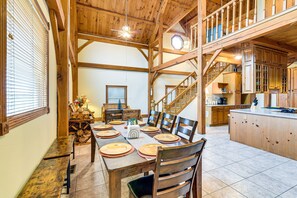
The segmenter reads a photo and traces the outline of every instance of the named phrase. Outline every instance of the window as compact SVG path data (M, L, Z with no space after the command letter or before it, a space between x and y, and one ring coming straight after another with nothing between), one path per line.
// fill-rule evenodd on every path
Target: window
M1 94L5 94L1 105L4 107L5 111L0 114L2 123L6 122L10 129L20 125L48 112L48 35L49 26L36 0L6 0L6 27L3 31L6 38L1 37L1 42L6 43L6 57L0 57L6 60L5 66L2 66L1 71L5 72L5 76L1 79L3 87L7 89ZM5 62L2 59L1 61L2 65Z
M106 86L106 103L109 104L118 104L119 100L120 100L121 103L127 105L127 86L108 85L106 85Z
M177 50L181 50L184 46L184 41L180 35L176 35L172 36L171 40L171 44L174 49Z

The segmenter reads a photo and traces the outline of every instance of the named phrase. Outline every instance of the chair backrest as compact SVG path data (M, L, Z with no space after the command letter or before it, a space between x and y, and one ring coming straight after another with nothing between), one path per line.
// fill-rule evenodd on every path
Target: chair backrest
M206 141L203 137L201 140L196 142L174 147L159 147L156 160L156 164L154 176L153 197L163 198L176 197L182 196L190 193L193 185L194 179L197 169Z
M165 113L163 113L161 121L160 128L162 132L167 132L172 133L175 123L177 116Z
M141 110L139 109L123 109L123 115L122 120L126 121L132 118L135 118L139 120L141 119Z
M192 142L194 136L198 123L199 122L195 121L181 117L178 117L177 126L176 125L175 135L177 135L182 138L186 139L190 142Z
M153 126L156 127L158 123L160 116L161 112L156 112L158 111L151 110L149 114L148 121L147 119L147 123L149 126Z

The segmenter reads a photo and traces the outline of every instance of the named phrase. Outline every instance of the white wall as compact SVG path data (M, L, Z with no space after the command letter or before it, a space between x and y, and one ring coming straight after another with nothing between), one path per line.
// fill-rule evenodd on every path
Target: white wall
M52 34L50 30L49 35L50 38L49 43L50 54L49 55L49 97L50 113L42 116L32 121L13 129L6 135L0 138L0 197L7 198L16 197L39 163L53 141L56 137L57 116L56 85L56 68L54 46ZM48 10L43 0L38 0L39 3L48 21L49 21L49 17Z
M95 117L101 117L101 107L106 101L106 85L124 85L128 86L127 94L128 93L127 99L128 105L132 108L141 109L142 114L147 114L148 104L147 100L148 96L148 74L143 72L120 71L88 68L79 68L78 73L78 91L79 95L86 95L90 101L89 108L95 112ZM103 64L118 65L145 68L149 67L147 61L139 51L135 48L110 44L97 42L94 42L82 50L79 54L79 62L96 63ZM79 46L87 41L79 40Z

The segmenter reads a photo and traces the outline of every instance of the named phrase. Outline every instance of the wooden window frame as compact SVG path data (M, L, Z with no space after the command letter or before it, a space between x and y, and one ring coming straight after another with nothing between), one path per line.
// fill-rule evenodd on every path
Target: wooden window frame
M47 55L48 58L47 63L47 103L46 107L44 107L8 117L6 111L6 73L7 61L6 63L7 57L7 2L7 0L0 1L0 8L1 6L0 15L0 62L0 94L0 137L10 132L9 130L35 119L41 116L50 112L49 105L49 32L50 28L49 24L38 3L37 0L32 0L35 8L38 14L45 26L48 32Z
M124 104L127 106L127 86L121 85L106 85L106 104L118 104L116 103L108 103L108 88L124 88L125 90L125 103L121 103Z

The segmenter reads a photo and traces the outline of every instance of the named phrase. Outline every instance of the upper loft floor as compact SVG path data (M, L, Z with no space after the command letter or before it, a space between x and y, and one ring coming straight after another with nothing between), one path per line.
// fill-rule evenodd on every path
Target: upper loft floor
M250 41L256 39L256 42L263 42L270 45L274 44L279 45L283 44L290 48L291 47L297 47L296 32L297 24L295 23L297 20L297 0L231 0L221 7L205 17L203 20L203 27L202 31L203 39L203 53L208 54L222 48L227 49L243 42ZM190 26L190 50L196 49L198 44L198 35L199 33L197 21Z

